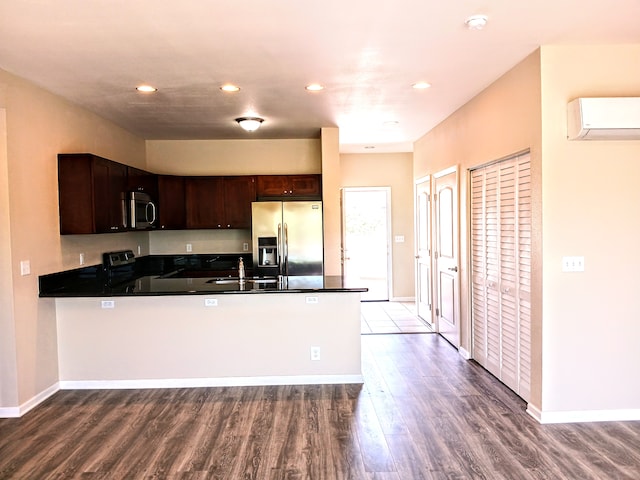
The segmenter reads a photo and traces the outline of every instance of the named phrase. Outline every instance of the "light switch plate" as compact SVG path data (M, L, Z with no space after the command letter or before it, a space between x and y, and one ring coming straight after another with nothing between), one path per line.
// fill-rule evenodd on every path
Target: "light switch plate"
M20 271L22 276L30 275L31 271L30 270L30 261L28 260L24 260L20 262Z
M405 238L404 235L396 235L395 238L395 243L403 243L405 242Z
M562 259L562 272L582 272L585 270L584 263L585 265L584 256L564 256Z

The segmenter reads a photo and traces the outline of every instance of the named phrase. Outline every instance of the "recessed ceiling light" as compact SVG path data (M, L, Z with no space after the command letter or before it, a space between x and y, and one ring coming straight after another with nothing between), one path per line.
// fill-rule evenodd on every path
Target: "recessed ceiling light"
M468 28L474 30L478 30L482 29L487 25L488 17L484 15L472 15L465 20L465 23Z
M240 89L241 88L237 86L232 84L226 84L222 86L219 88L223 91L228 92L238 92Z
M417 89L427 89L431 87L431 86L432 85L427 82L418 82L414 84L413 83L412 88Z
M324 86L320 84L316 83L312 83L314 84L310 84L305 87L306 90L315 92L316 91L320 91L324 89Z
M399 123L397 120L389 120L384 122L383 121L383 126L388 127L394 127L400 124Z
M368 146L364 146L364 149L375 149L375 146L369 145Z
M157 91L157 88L154 87L149 85L141 85L137 87L136 86L136 90L140 92L147 93L152 93Z

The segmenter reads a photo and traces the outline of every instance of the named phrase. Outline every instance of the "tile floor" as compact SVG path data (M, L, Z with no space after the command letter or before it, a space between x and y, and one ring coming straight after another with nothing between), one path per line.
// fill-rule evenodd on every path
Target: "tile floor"
M381 302L361 302L361 334L368 334L411 333L428 333L432 332L431 328L421 319L417 316L415 303L403 302Z

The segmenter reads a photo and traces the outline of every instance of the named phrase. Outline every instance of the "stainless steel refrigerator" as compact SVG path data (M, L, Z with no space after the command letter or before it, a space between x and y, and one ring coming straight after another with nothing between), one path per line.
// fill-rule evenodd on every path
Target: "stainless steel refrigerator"
M298 276L323 275L323 221L322 202L318 201L252 202L252 228L253 260L254 272L260 275L277 275Z

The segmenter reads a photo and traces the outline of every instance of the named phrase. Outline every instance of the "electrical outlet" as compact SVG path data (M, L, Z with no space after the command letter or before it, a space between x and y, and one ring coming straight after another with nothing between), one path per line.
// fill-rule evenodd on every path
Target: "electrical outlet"
M320 361L321 357L321 350L319 346L312 346L310 349L310 359L313 361Z
M80 253L79 256L79 263L80 265L84 265L85 263L85 255L84 253Z
M306 296L305 298L305 302L308 304L318 304L318 297L316 296Z
M101 303L101 308L104 309L111 309L115 308L115 301L113 300L102 300Z
M218 300L213 298L205 298L204 303L206 308L207 307L213 307L218 306Z
M192 244L188 243L187 245L186 243L186 252L192 252Z
M243 245L243 251L248 251L249 249L249 244L246 242L244 242Z

